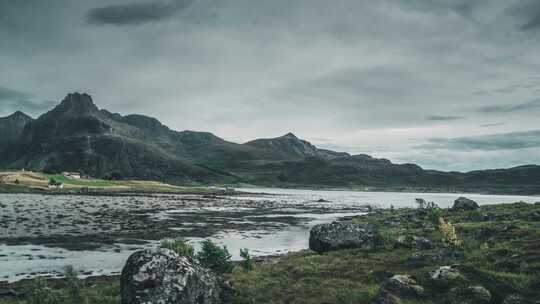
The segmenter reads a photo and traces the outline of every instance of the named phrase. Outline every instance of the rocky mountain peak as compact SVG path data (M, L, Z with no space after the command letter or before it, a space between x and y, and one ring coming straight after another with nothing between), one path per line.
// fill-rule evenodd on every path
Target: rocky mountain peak
M293 133L290 132L286 134L281 137L281 138L286 139L291 139L298 140L298 136L297 138Z
M93 101L91 96L85 93L74 92L69 94L64 98L62 102L58 107L65 112L69 112L72 114L82 114L97 111L99 110Z
M19 119L28 120L33 119L30 116L20 111L17 111L12 114L6 117L6 118L11 119Z

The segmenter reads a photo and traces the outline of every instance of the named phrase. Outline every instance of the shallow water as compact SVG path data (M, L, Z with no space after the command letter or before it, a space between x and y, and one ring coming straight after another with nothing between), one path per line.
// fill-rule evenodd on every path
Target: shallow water
M301 250L308 247L309 229L316 224L365 213L365 205L404 207L414 207L416 197L435 202L442 207L448 207L458 196L466 196L482 204L509 203L519 201L531 203L540 201L540 197L449 194L335 191L249 188L238 190L254 193L249 195L225 197L213 197L170 195L157 195L145 197L131 197L47 196L40 195L14 194L0 195L0 276L0 280L13 281L36 276L58 276L65 266L71 265L84 276L117 274L130 254L136 250L156 247L162 237L181 237L198 247L199 242L206 237L226 246L237 260L240 248L249 248L253 256L263 256ZM72 235L77 239L93 233L108 236L114 241L99 244L99 248L74 251L53 242L41 242L51 235ZM143 233L146 227L156 227L161 234L158 238ZM135 229L127 243L123 239L129 229ZM27 242L12 242L17 237L27 237ZM138 236L135 244L132 235Z

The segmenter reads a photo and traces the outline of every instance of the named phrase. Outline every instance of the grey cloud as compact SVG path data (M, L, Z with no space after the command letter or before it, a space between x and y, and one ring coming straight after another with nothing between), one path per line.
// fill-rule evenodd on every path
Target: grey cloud
M432 121L453 121L463 119L463 117L461 116L453 116L435 115L430 115L432 116L427 116L426 119Z
M526 111L540 108L540 99L536 99L531 101L515 105L504 105L486 106L479 109L479 112L490 114L497 113L510 113L515 112Z
M540 130L529 130L531 131L519 132L514 132L477 136L450 138L436 138L430 139L428 144L421 145L416 147L418 149L424 149L431 150L435 149L452 150L478 150L485 151L508 150L513 150L540 147Z
M159 21L173 16L176 12L190 5L194 1L190 0L176 0L178 1L168 3L156 2L133 3L113 5L91 9L88 13L87 18L88 22L92 24L128 25L136 25L144 23Z
M22 92L8 88L1 86L0 87L0 100L8 100L21 99L25 99L30 97L29 93Z
M540 29L540 2L536 0L524 0L519 2L511 8L509 8L509 12L519 18L518 21L519 29L524 31L535 30Z
M0 114L11 114L12 112L19 111L34 115L39 114L53 107L57 102L53 101L36 101L32 100L32 94L0 86Z
M479 126L485 128L489 127L493 127L505 125L508 123L500 122L498 123L492 123L482 124Z
M16 111L21 111L29 115L38 116L51 109L59 102L55 101L42 101L20 100L14 100L12 101L2 101L0 104L0 114L4 115L8 115Z

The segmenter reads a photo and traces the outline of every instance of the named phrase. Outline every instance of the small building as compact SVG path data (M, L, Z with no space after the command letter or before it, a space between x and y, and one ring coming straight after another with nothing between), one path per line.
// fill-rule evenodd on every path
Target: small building
M51 189L62 189L64 188L64 184L62 183L49 183L48 188Z
M80 173L76 172L62 172L62 175L67 178L77 179L81 179L82 178Z

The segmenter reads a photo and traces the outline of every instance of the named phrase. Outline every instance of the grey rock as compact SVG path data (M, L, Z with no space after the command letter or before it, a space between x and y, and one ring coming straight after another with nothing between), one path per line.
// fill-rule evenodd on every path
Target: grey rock
M424 237L412 236L399 236L394 243L394 248L412 248L424 250L431 249L432 247L432 242L428 239Z
M402 299L418 299L423 297L424 293L423 287L419 286L413 278L407 275L395 275L388 279L382 284L380 289L372 304L397 304L402 303Z
M444 288L449 288L450 286L454 286L459 283L465 282L466 280L465 276L457 269L451 266L442 266L437 269L429 273L430 278L436 286Z
M417 285L416 281L408 275L395 275L383 283L381 288L392 294L393 294L399 297L412 297L412 298L424 295L424 290L421 286Z
M162 249L154 251L150 250L139 251L132 254L127 261L122 271L121 280L121 290L122 304L145 304L149 303L172 304L176 303L195 304L214 304L219 303L220 288L216 277L207 270L196 265L186 258L166 249Z
M512 294L512 295L507 296L502 303L503 304L522 304L529 303L521 296L516 294Z
M470 286L464 288L458 287L452 288L449 293L447 299L448 297L448 303L453 304L486 304L490 303L492 297L490 292L482 286Z
M329 224L322 224L314 226L310 231L309 246L311 250L319 253L342 249L359 248L372 248L374 240L373 234L364 227L360 225L350 223L334 222Z
M451 209L455 211L471 211L479 209L479 205L474 201L464 197L460 197L454 201L454 203Z

